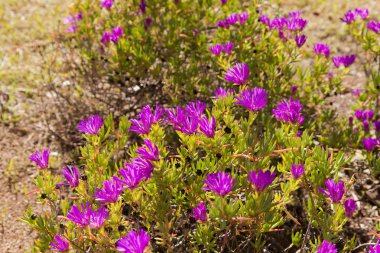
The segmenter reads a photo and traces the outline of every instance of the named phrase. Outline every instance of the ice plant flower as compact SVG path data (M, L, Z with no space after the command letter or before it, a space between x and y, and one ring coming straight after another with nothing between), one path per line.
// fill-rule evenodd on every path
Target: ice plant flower
M99 131L103 125L103 120L100 116L96 115L93 115L89 117L84 119L78 124L77 129L83 133L91 135L95 135L98 134Z
M220 0L221 4L224 5L227 3L227 0Z
M292 164L291 168L291 172L295 179L297 179L301 177L304 173L305 171L303 165L301 164L295 165L297 164Z
M212 191L222 197L226 195L232 191L235 184L235 181L229 173L225 172L216 172L218 173L213 173L208 175L206 179L203 182L207 185L202 188L202 189L208 191Z
M144 29L147 30L151 24L152 22L152 18L151 17L147 17L145 20L144 25Z
M369 246L368 251L368 253L380 253L380 244L377 244L373 246Z
M237 63L235 66L235 67L229 69L224 76L225 81L229 81L239 85L244 85L246 82L249 76L249 72L250 72L247 64L245 63Z
M127 236L123 237L116 242L116 245L117 251L121 252L132 253L143 253L146 247L148 246L150 239L149 235L142 229L140 229L138 234L136 231L132 231L128 232Z
M244 25L248 19L248 17L249 17L247 12L242 12L244 13L238 14L238 18L240 25Z
M377 145L378 145L378 141L376 139L370 138L363 138L363 140L362 140L364 148L368 151L370 151L374 150Z
M329 179L325 181L325 184L327 191L319 187L318 190L325 195L330 198L333 202L333 203L337 203L340 202L343 196L344 192L344 183L340 181L339 180L336 184L334 181L334 179Z
M137 158L131 159L131 160L133 164L139 168L141 172L145 179L149 179L150 178L153 171L153 166L150 162L150 161L145 159L141 157L135 157ZM126 162L125 166L127 164Z
M362 94L362 89L358 88L352 90L352 94L357 97L360 96L361 92Z
M202 222L208 221L207 220L207 210L203 202L199 202L197 207L194 207L193 210L194 214L190 215L191 217L201 221Z
M166 110L166 114L168 118L166 122L172 125L173 125L174 129L183 133L188 134L193 134L198 132L199 118L197 115L188 115L185 110L180 107L175 108ZM189 107L188 110L186 111L189 111Z
M90 216L88 228L100 228L108 218L108 211L106 207L102 206L97 211L93 211Z
M368 29L378 34L380 33L380 21L370 20L372 21L369 21L367 25L367 29Z
M48 250L63 252L68 252L69 250L69 241L63 237L57 234L54 237L54 241L50 242L50 244L48 244L52 247Z
M374 127L376 132L379 132L380 130L380 120L375 120L373 123Z
M270 18L266 15L263 14L259 16L259 21L264 24L270 28L271 28L271 22Z
M77 207L79 206L73 205L72 207L69 211L67 215L67 218L71 220L81 226L84 227L88 225L90 221L90 217L93 212L93 210L89 202L88 203L87 201L85 206L82 202L81 205L81 210Z
M139 8L142 14L145 14L146 12L146 5L147 7L145 0L141 0L139 4Z
M135 165L131 164L126 164L126 167L119 170L119 174L124 178L122 179L115 177L113 179L117 180L124 185L130 189L132 189L136 188L145 177L143 172L140 168Z
M82 20L82 15L83 14L79 13L78 14L74 16L70 16L68 17L63 20L63 23L69 25L69 26L66 30L69 32L73 33L76 32L77 26L77 22L81 20Z
M113 27L112 32L111 39L114 44L117 44L119 39L123 36L123 31L122 27L118 26L114 28Z
M322 244L318 246L317 251L316 253L338 253L338 251L334 244L330 242L323 240Z
M220 56L221 53L223 49L223 46L219 43L218 43L214 45L211 45L209 49L210 49L211 53L215 55L216 56Z
M353 199L346 199L344 203L344 207L345 213L347 217L351 217L355 211L357 207L357 205Z
M61 172L61 173L69 183L68 185L70 186L73 187L77 187L79 184L79 173L77 168L73 166L65 166ZM61 185L67 185L67 184L58 184Z
M158 104L153 112L149 105L146 105L139 114L139 118L138 120L134 119L131 119L132 126L128 129L131 131L135 132L139 134L148 134L150 131L153 124L158 122L161 118L163 114L164 111Z
M365 132L369 132L370 128L369 123L367 120L364 120L363 123L363 128Z
M190 103L186 105L185 110L187 114L193 117L200 118L202 115L206 107L206 103L202 102L198 100L195 101L197 102L190 102Z
M268 95L265 89L256 87L252 88L254 89L249 88L241 91L235 98L238 100L235 104L244 106L246 108L254 112L258 111L262 109L266 106L267 102Z
M353 53L352 55L340 56L333 57L332 60L334 64L336 67L340 67L342 64L344 67L348 67L353 64L356 58L356 57Z
M199 122L200 130L201 131L208 137L211 138L213 138L215 134L215 130L216 124L214 116L213 115L209 121L205 115L204 115L200 118Z
M218 88L218 89L214 91L214 95L217 99L220 98L229 96L229 95L234 93L235 92L231 89L228 89L226 90L221 87Z
M226 18L225 21L229 23L229 25L235 25L238 21L238 14L232 14Z
M301 47L305 44L307 37L304 35L298 35L298 33L295 37L295 40L297 47L301 48L299 47Z
M314 46L314 51L317 55L321 55L323 54L327 59L330 55L330 49L328 45L323 43L316 43Z
M341 21L347 24L349 24L353 22L353 20L354 22L356 18L356 14L355 11L350 10L345 13L343 18L340 18Z
M99 202L101 204L113 203L117 202L119 197L123 190L123 184L119 181L114 179L114 178L110 178L112 179L106 180L101 184L103 184L103 188L97 188L96 191L95 196L95 200Z
M107 46L107 44L108 46L112 38L112 34L107 31L105 31L102 36L101 41L102 44Z
M368 17L369 13L368 9L355 9L355 13L358 17L359 16L364 20Z
M302 105L299 101L299 100L295 101L291 98L288 100L284 99L281 103L278 103L277 108L272 110L273 113L277 120L285 122L289 122L294 124L298 124L297 123L301 125L303 122L304 118L301 114L302 109Z
M41 153L41 151L34 151L36 152L29 156L29 159L37 164L41 169L45 169L47 168L49 164L49 160L50 152L48 149L44 149Z
M225 43L222 47L223 49L223 50L227 55L231 55L232 52L234 48L234 43L230 42Z
M107 9L111 9L111 8L113 5L113 0L102 0L101 2L101 6Z
M287 19L286 25L288 30L291 31L302 31L304 29L308 22L307 20L300 18L289 18L291 19Z
M159 158L159 151L157 145L153 143L148 139L145 139L144 141L146 148L142 147L138 148L137 150L137 154L140 154L144 159L152 161L157 161Z
M262 171L264 170L260 170L256 171L251 171L247 179L253 185L257 191L261 192L263 191L272 183L276 176L276 174L275 172L271 173L269 170L264 172Z

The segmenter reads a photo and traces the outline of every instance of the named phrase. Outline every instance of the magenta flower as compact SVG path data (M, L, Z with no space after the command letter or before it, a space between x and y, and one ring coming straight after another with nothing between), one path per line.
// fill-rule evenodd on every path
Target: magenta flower
M107 44L108 46L112 38L112 34L107 31L105 31L102 36L101 41L102 44L107 46Z
M38 151L34 151L36 152L29 156L29 159L34 162L42 169L46 169L47 168L49 164L49 160L50 152L48 149L44 149L42 152Z
M360 96L361 92L362 94L362 89L358 88L352 90L352 94L357 97Z
M380 33L380 22L378 21L372 20L368 22L367 27L368 29L373 31L374 32L378 34Z
M304 29L308 22L307 20L300 18L289 18L291 19L287 19L286 25L288 30L291 31L302 31Z
M223 48L221 44L218 43L214 45L211 45L209 49L210 49L211 53L215 55L216 56L220 56L221 52L222 52Z
M198 100L195 101L197 102L191 102L185 106L185 111L188 115L193 117L200 118L202 115L206 107L206 103L202 102Z
M103 125L103 120L100 116L96 115L93 115L89 117L84 119L78 124L77 129L83 133L91 135L95 135L98 134L99 131Z
M223 50L227 55L231 55L232 52L234 48L234 43L230 42L225 43L222 47L223 49Z
M230 26L228 21L226 20L227 21L221 20L220 19L217 23L217 26L221 28L227 28L227 30Z
M197 207L194 207L193 210L194 214L190 215L191 217L201 221L202 222L208 221L207 220L207 209L203 203L204 202L199 202Z
M79 184L79 173L77 168L73 166L65 166L61 172L61 173L69 183L70 184L59 184L56 186L67 185L73 187L77 187Z
M85 207L83 203L81 203L81 211L78 207L78 206L73 205L71 209L69 211L67 217L69 219L83 227L87 226L88 225L90 221L90 217L92 214L93 210L89 202L86 202L86 206Z
M149 179L150 178L153 171L153 166L150 162L150 161L145 159L141 157L137 157L131 160L133 164L139 168L142 174L142 175L145 179ZM128 163L124 164L127 165L127 164Z
M142 147L138 148L136 153L141 155L144 159L152 161L157 161L159 158L159 151L157 145L153 143L148 139L145 139L144 141L146 148Z
M376 244L375 246L369 246L368 251L368 253L380 253L380 244Z
M146 5L147 7L145 0L141 0L139 4L139 8L142 14L145 14L146 12Z
M95 200L99 202L101 204L113 203L117 202L119 197L123 190L123 186L121 182L112 178L108 180L106 180L101 184L103 184L103 188L97 188L96 191L95 196Z
M158 105L157 104L154 112L153 112L149 105L146 105L139 114L139 120L133 119L130 120L132 124L132 126L128 129L131 131L135 132L139 134L149 134L152 125L160 120L163 114L164 110Z
M261 192L265 190L273 181L276 176L276 174L275 172L271 173L272 172L268 171L263 172L262 170L257 170L259 171L252 171L249 173L249 177L246 179L253 185L257 191Z
M301 48L299 47L301 47L305 44L307 37L304 35L298 35L298 33L295 37L295 40L297 47Z
M379 132L380 130L380 121L379 120L375 120L373 123L374 127L376 132Z
M209 138L213 138L215 134L215 130L216 124L214 116L211 117L210 121L208 120L206 116L203 115L199 120L200 131L201 131Z
M365 132L369 132L370 128L369 123L367 120L364 120L363 123L363 128Z
M322 53L327 59L330 55L330 49L328 45L323 43L318 43L314 45L314 50L317 55L321 55Z
M110 9L113 5L113 0L102 0L101 2L101 6L107 9Z
M368 17L369 13L368 9L355 9L355 12L356 16L359 16L364 20Z
M242 12L244 13L238 14L238 18L240 25L244 25L248 19L248 17L249 17L247 12Z
M258 111L262 109L266 106L267 102L268 95L265 89L256 87L252 89L250 88L243 90L236 96L234 97L238 100L235 104L244 106L245 107L249 110L254 111L252 112Z
M272 24L271 26L271 21L269 17L266 15L263 14L259 16L259 21L264 24L270 28L271 28Z
M123 36L123 31L122 27L118 26L114 28L113 27L112 32L111 39L114 44L117 44L119 39Z
M338 251L333 243L325 241L326 240L323 240L322 244L318 246L317 251L316 253L338 253Z
M70 16L64 19L63 22L65 24L70 26L67 29L67 31L72 33L76 32L77 26L77 22L81 20L82 20L82 15L83 14L79 13L78 14L74 16Z
M344 203L344 207L345 213L347 217L351 217L355 211L357 207L357 205L353 199L347 199Z
M291 92L293 96L296 92L298 88L298 86L294 85L291 86Z
M50 242L51 249L50 247L49 250L54 251L64 252L68 252L69 250L69 241L62 236L61 236L57 234L54 237L54 241Z
M227 82L228 81L232 82L236 84L243 85L245 84L249 76L249 72L250 72L247 64L245 63L237 63L235 66L235 67L229 69L224 76L224 78Z
M303 122L304 118L301 114L302 108L302 104L298 101L300 100L294 101L291 97L289 100L283 99L282 103L278 103L277 108L272 110L273 113L277 120L285 122L291 122L289 123L297 124L297 123L301 125Z
M304 173L305 171L303 165L301 164L295 165L297 164L292 164L291 168L291 172L295 179L297 179L301 177Z
M272 30L273 28L276 29L280 30L281 29L287 25L287 19L283 17L278 17L280 18L276 18L272 20L271 25Z
M370 138L363 138L363 140L362 140L364 148L368 151L370 151L374 150L377 145L378 145L378 141L376 139Z
M334 179L329 179L325 181L325 184L327 191L319 187L318 190L325 195L330 198L333 202L334 203L338 203L342 199L344 192L344 183L340 181L337 183L334 182Z
M232 14L226 18L225 21L228 22L229 25L235 25L238 21L238 14Z
M88 227L91 228L100 228L108 218L108 210L103 206L96 211L93 211L90 216Z
M234 93L235 92L231 89L228 89L226 90L220 87L218 89L214 91L214 95L217 99L220 98L226 97L229 96L229 95Z
M235 184L235 181L229 173L225 172L216 172L218 173L213 173L208 175L206 179L207 180L202 181L208 186L204 186L203 189L204 190L208 191L212 191L219 195L223 197L232 191Z
M152 18L151 17L147 17L145 20L144 25L144 29L147 30L151 24L152 22Z
M142 229L140 229L138 234L136 231L132 231L128 232L127 236L123 237L116 242L116 245L117 251L121 252L132 253L143 253L146 247L148 246L150 239L149 235Z
M122 179L115 177L113 178L130 189L133 189L139 186L140 183L145 177L144 171L139 167L134 164L126 164L125 163L126 167L119 170L119 174L124 178Z
M227 3L227 0L220 0L221 4L224 5Z
M183 133L188 134L193 134L198 132L198 127L199 123L198 116L194 116L194 115L191 116L186 113L185 110L180 107L175 108L166 110L166 114L168 117L167 122L172 125L173 125L174 129Z
M342 64L344 67L348 67L353 64L356 58L356 57L353 53L352 55L340 56L333 57L332 60L334 64L336 67L340 67Z
M341 21L347 24L349 24L353 22L353 20L354 22L356 18L356 14L355 11L350 10L345 13L343 18L340 18Z

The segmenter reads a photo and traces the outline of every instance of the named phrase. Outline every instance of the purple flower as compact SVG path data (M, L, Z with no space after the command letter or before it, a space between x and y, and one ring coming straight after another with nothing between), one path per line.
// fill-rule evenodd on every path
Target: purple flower
M229 95L234 93L235 92L231 89L228 89L226 90L220 87L218 89L214 91L214 95L217 99L220 98L229 96Z
M365 132L369 132L370 128L369 126L369 122L366 120L364 120L363 123L363 128Z
M88 225L90 221L90 217L93 211L91 206L90 206L89 202L86 202L86 206L85 207L83 203L81 203L81 211L78 207L78 206L73 205L71 209L69 211L67 217L69 219L83 227L87 226Z
M147 17L145 20L144 25L144 29L147 30L151 24L152 22L152 18L151 17Z
M355 110L355 117L359 120L363 120L363 110Z
M237 23L238 19L238 14L232 14L226 18L225 21L226 23L227 21L229 25L235 25Z
M139 134L149 134L152 124L157 123L161 118L163 114L164 110L158 105L157 104L154 113L153 112L149 105L146 105L141 111L139 114L139 120L133 119L130 120L132 124L132 126L128 129L131 131L135 132Z
M192 217L203 222L207 221L207 210L203 202L199 202L197 207L194 207L193 210L194 214L190 215Z
M103 120L100 116L96 115L93 115L84 119L78 124L77 129L83 133L87 134L94 135L98 134L99 131L103 125Z
M304 35L298 35L298 33L295 37L295 40L297 47L301 48L299 47L301 47L305 44L306 40L307 37Z
M303 165L301 164L295 165L297 164L292 164L291 168L291 172L295 179L297 179L301 177L304 173L305 171Z
M358 15L364 20L368 17L369 13L368 9L355 9L355 13L358 17Z
M244 13L238 14L238 17L240 25L244 25L248 19L248 17L249 17L247 12L242 12Z
M203 189L204 190L208 191L212 191L222 197L226 195L232 191L235 184L235 181L229 173L225 172L216 172L218 173L213 173L208 175L206 179L207 180L202 181L208 186L204 186Z
M38 151L34 151L36 152L29 156L29 159L37 164L41 169L45 169L48 167L50 152L48 149L44 149L42 152Z
M145 0L141 0L139 4L139 8L142 14L145 14L146 12L146 5L147 7Z
M333 243L325 241L326 240L323 240L322 244L318 246L317 251L316 253L338 253L338 251Z
M101 42L102 44L107 46L110 42L112 38L112 34L107 31L106 30L103 34L102 39L101 37Z
M181 132L189 135L195 133L199 132L197 131L199 123L198 116L193 116L195 115L189 116L185 111L185 110L180 107L175 108L166 110L166 114L168 117L167 121L168 123L173 125L174 129Z
M227 0L220 0L221 4L224 5L227 3Z
M116 245L117 251L121 252L134 253L143 253L146 247L148 246L150 239L149 235L142 229L140 229L138 234L136 231L129 231L127 235L128 236L123 237L116 242Z
M334 182L334 179L329 179L325 181L325 184L327 191L319 187L318 190L325 195L331 199L334 203L338 203L342 199L344 192L344 183L340 181L337 183Z
M332 58L332 60L334 64L336 67L340 67L342 64L344 67L348 67L352 64L353 64L356 58L356 57L353 53L352 55L342 56L337 56Z
M137 150L137 154L140 154L144 159L152 161L157 161L159 158L159 151L157 145L153 143L148 139L145 139L144 141L146 148L142 147L138 148Z
M260 15L259 17L259 21L267 26L271 28L271 22L270 18L266 15Z
M271 29L276 28L274 29L279 29L279 30L283 28L283 27L287 25L287 19L283 17L278 17L280 18L276 18L272 20L271 25L270 24Z
M211 45L209 49L210 49L211 53L212 53L217 56L220 56L221 53L223 48L221 44L218 43L214 45Z
M348 120L349 120L349 125L352 126L353 124L353 118L351 115Z
M254 185L255 189L260 192L264 191L273 181L276 176L276 174L275 172L271 173L272 172L268 171L263 172L262 170L257 170L259 171L252 171L249 173L249 177L247 179L250 183Z
M100 228L108 218L108 210L103 206L96 211L93 211L90 216L88 228Z
M314 45L314 50L317 55L321 55L322 53L327 59L330 55L330 49L328 45L323 43L318 43Z
M298 86L294 85L291 86L291 92L293 96L296 92L298 88Z
M129 189L133 189L136 188L145 177L146 176L144 172L141 168L134 164L126 164L125 163L126 167L119 170L119 174L124 178L122 179L115 177L113 178L118 181L129 188Z
M371 120L372 119L374 115L374 111L372 110L356 110L355 113L355 117L359 120L363 121L367 119L367 120Z
M344 207L345 213L347 217L351 217L355 211L357 207L357 205L353 199L349 199L344 202Z
M228 43L225 43L222 47L224 51L227 55L231 55L232 52L234 48L234 43L230 42L226 42Z
M370 138L363 138L363 140L362 140L364 148L368 151L370 151L374 150L374 148L378 145L378 141L376 139Z
M111 39L114 44L117 44L118 40L123 36L123 31L122 27L118 26L114 28L113 27L112 32Z
M110 9L113 5L113 0L102 0L101 2L101 6L107 9Z
M249 76L249 72L250 72L247 64L245 63L237 63L235 66L235 67L229 69L224 76L224 78L227 82L228 81L232 82L236 84L243 85L245 84Z
M241 105L254 112L262 109L266 106L267 102L268 95L265 89L256 87L252 89L250 88L243 90L236 96L235 97L238 101L234 103L240 105Z
M131 159L131 160L133 164L139 168L142 174L142 175L145 179L149 179L150 178L154 168L150 161L145 159L141 157L137 157L133 159ZM127 165L127 164L128 163L124 164Z
M220 20L217 22L217 26L221 28L229 28L229 26L230 26L228 21Z
M380 244L376 244L373 248L373 246L369 246L368 251L368 253L380 253Z
M67 29L68 32L74 33L76 31L77 27L77 21L83 20L82 19L82 15L83 14L79 13L78 14L74 16L70 16L64 19L63 22L65 24L70 25Z
M214 116L211 117L210 121L208 120L206 116L203 115L200 119L199 122L200 130L209 138L213 138L215 134L215 130L216 124Z
M354 89L352 90L352 94L357 97L357 96L361 96L360 95L362 92L363 91L359 88Z
M374 32L378 34L380 33L380 22L378 21L372 20L368 22L367 27L368 29L373 31Z
M97 188L96 191L95 196L95 200L102 204L113 203L117 202L119 197L123 190L123 186L121 182L112 178L108 180L106 180L101 184L103 184L103 188Z
M380 121L379 120L375 120L373 123L375 128L375 131L378 132L380 131Z
M347 24L349 24L353 22L353 20L354 22L356 18L356 14L355 11L350 10L345 13L343 18L340 18L341 21Z
M73 187L77 187L79 184L79 175L78 170L76 167L72 166L65 166L61 172L61 173L69 183L70 186ZM66 185L67 184L63 184L61 185ZM60 185L62 184L58 184Z
M291 19L287 19L286 25L288 30L291 31L302 31L304 29L308 22L307 20L300 18L289 18Z
M50 244L48 244L52 247L48 250L63 252L68 252L69 250L69 241L62 236L61 236L57 234L54 237L54 241L50 242Z
M300 100L294 101L291 97L289 100L283 99L282 103L278 103L277 108L272 110L273 113L277 120L285 122L289 122L294 124L298 124L297 123L301 125L303 123L304 117L300 114L302 110L302 104L298 101Z
M194 36L195 35L199 34L199 30L198 29L194 29L193 32Z
M202 115L206 107L206 103L202 102L198 100L195 101L197 102L191 102L185 106L185 111L188 115L193 117L200 118Z

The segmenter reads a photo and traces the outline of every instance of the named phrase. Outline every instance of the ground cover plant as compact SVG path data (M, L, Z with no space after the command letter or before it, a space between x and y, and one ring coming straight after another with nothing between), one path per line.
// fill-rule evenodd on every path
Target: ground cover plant
M364 111L356 113L356 118L363 121L364 134L351 138L354 133L363 133L352 127L329 137L325 127L334 127L336 122L328 122L328 112L316 110L324 104L326 95L339 91L342 80L356 60L356 55L337 55L323 42L314 43L313 52L303 50L308 36L302 32L308 21L298 11L272 16L267 15L257 2L244 3L232 1L199 1L212 15L206 21L215 26L212 31L192 30L193 36L204 37L198 48L205 55L194 63L189 62L184 66L213 65L205 72L186 73L175 64L169 77L186 81L190 91L201 86L200 99L174 94L181 88L175 89L170 103L158 104L154 100L141 108L140 113L131 119L123 116L115 120L113 115L103 118L97 115L85 117L77 126L86 142L80 149L79 159L73 163L64 164L60 176L53 172L62 166L49 159L49 149L37 151L29 157L41 170L35 181L38 191L37 195L45 211L36 215L32 209L27 209L22 220L39 232L33 250L37 252L46 250L82 252L257 252L286 250L293 252L347 252L360 249L375 253L380 249L375 240L366 245L358 245L355 237L346 233L344 227L358 209L357 203L349 194L353 181L341 181L339 174L350 160L350 156L332 146L318 144L337 144L362 141L369 154L371 164L376 164L376 138L368 144L365 138L376 133L367 131L369 120L376 119L377 112L369 109L377 98L375 89L360 101L366 101ZM356 9L345 13L341 22L361 25L360 33L351 28L366 49L378 56L377 21L369 21L367 9ZM67 20L68 32L76 34L87 13L95 10L110 11L121 2L102 1L97 5L85 4L85 8ZM126 34L135 29L116 26L100 35L101 50L115 49ZM154 1L129 2L139 10L138 15L144 15L149 5L156 11L182 4L188 9L187 1L169 1L162 6ZM308 67L297 64L305 53L314 53L314 62ZM138 16L143 22L139 29L145 32L152 27L152 22ZM369 86L378 83L378 69L372 69ZM89 30L84 30L83 35L94 36ZM139 58L134 58L140 65L143 61ZM178 84L173 80L168 86Z

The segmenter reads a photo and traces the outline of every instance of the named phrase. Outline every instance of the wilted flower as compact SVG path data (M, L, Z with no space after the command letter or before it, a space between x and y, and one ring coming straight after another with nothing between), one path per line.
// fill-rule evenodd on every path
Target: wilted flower
M249 76L249 72L250 72L247 64L245 63L237 63L235 66L235 67L229 69L224 76L224 78L227 82L228 81L232 82L236 84L243 85L245 84Z
M330 49L328 45L323 43L318 43L314 45L314 49L315 53L319 55L322 54L327 58L330 56Z
M295 179L297 179L301 177L304 173L305 171L303 165L301 164L295 165L297 164L292 164L291 168L291 172Z
M200 131L202 131L207 137L212 138L213 138L215 134L215 130L216 124L214 116L211 116L210 122L204 114L199 120Z
M215 173L209 174L204 182L207 186L203 186L203 190L209 191L212 191L222 197L226 195L232 191L235 184L235 181L229 173L225 172L219 172Z
M376 244L375 246L369 246L368 251L369 249L368 253L380 253L380 244Z
M143 253L146 247L148 246L150 239L149 235L142 229L140 229L138 234L136 231L132 231L128 232L127 236L123 237L116 242L116 245L117 251L121 252L134 253Z
M234 48L234 43L230 42L225 43L222 47L223 49L223 50L227 55L231 55L232 52Z
M344 67L348 67L352 64L353 64L356 58L356 57L353 53L352 55L340 56L333 57L332 60L334 64L336 67L340 67L342 64Z
M267 99L268 95L265 89L256 87L252 89L250 88L243 90L236 96L235 97L238 101L234 103L240 105L241 105L254 112L262 109L266 106L267 102Z
M217 26L221 28L229 28L229 26L230 26L228 21L220 20L217 22Z
M34 151L36 152L29 156L29 159L37 164L41 169L45 169L48 167L50 152L48 149L44 149L42 152L38 151Z
M222 45L218 43L214 45L211 45L209 49L210 49L211 53L212 53L217 56L219 56L221 53L223 49Z
M378 145L378 141L376 139L370 138L363 138L363 140L362 140L364 148L368 151L370 151L374 150L374 148Z
M113 0L102 0L101 2L101 6L107 9L110 9L113 5Z
M101 184L103 184L103 188L97 188L96 191L95 196L95 200L102 204L113 203L117 202L119 197L123 190L123 186L121 182L112 178L108 180L106 180Z
M306 41L306 38L308 38L304 35L298 35L298 33L295 37L295 41L298 48L299 46L299 48L303 46Z
M251 171L247 180L252 184L253 184L256 190L260 192L264 191L273 181L276 176L276 174L275 172L271 173L272 172L268 171L263 172L262 170L257 170L259 171Z
M356 18L356 13L354 11L350 10L345 13L343 18L340 18L341 21L347 24L349 24L353 22Z
M228 89L226 90L220 87L218 89L214 91L214 94L216 98L226 97L229 96L229 95L234 93L235 92L231 89Z
M142 147L138 148L136 153L141 155L144 159L153 161L157 161L159 158L159 151L157 145L153 143L148 139L145 139L144 141L146 148Z
M70 186L73 187L77 187L79 184L79 173L77 168L73 166L65 166L61 172L61 173L69 183ZM65 184L59 184L59 186L62 185L67 185Z
M203 222L207 221L207 210L205 206L201 201L196 208L195 206L193 209L194 214L190 215L192 217Z
M338 251L333 243L323 240L322 244L318 246L317 251L316 253L338 253Z
M373 31L374 32L378 34L380 33L380 22L378 21L372 20L368 22L367 27L368 29Z
M69 249L69 241L63 237L57 234L54 237L54 241L50 242L50 244L48 244L52 247L48 250L63 252L67 252Z
M139 134L149 134L152 125L160 120L163 114L164 110L158 105L157 104L154 113L148 104L141 111L139 114L139 120L133 119L130 120L132 124L132 126L128 129L131 131L135 132Z
M325 184L327 191L319 187L318 190L325 195L331 199L334 203L338 203L342 199L344 192L344 183L340 181L337 183L334 182L334 179L329 179L325 181Z
M344 202L344 207L345 213L347 217L351 217L355 211L357 207L357 205L353 199L349 199Z
M86 134L95 135L97 134L103 125L103 120L100 116L96 115L93 115L89 117L84 119L78 124L77 129L82 132Z
M302 110L302 104L298 101L300 100L294 101L291 97L289 100L283 99L282 103L278 103L277 108L272 110L273 113L277 120L285 122L289 122L295 124L302 124L304 119L304 117L300 114Z

